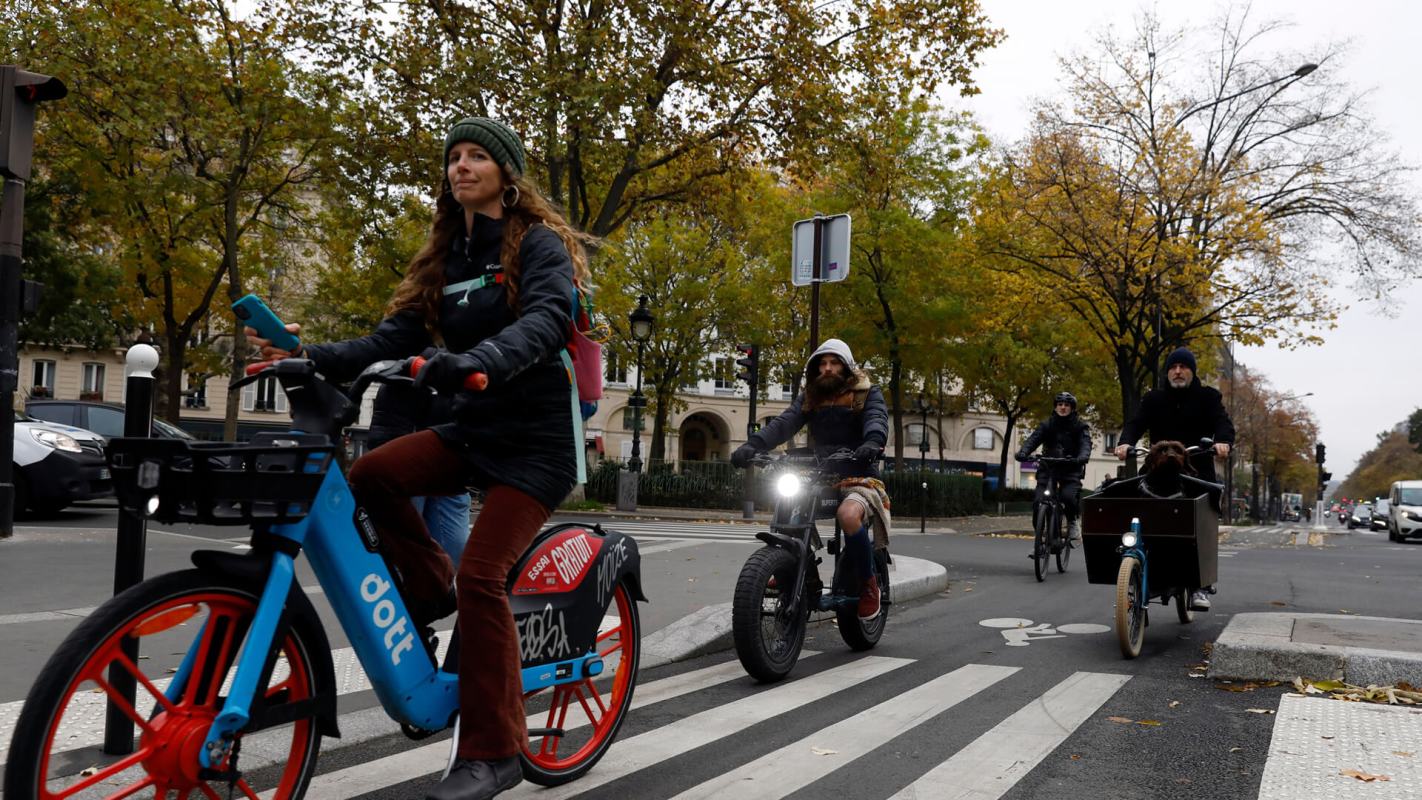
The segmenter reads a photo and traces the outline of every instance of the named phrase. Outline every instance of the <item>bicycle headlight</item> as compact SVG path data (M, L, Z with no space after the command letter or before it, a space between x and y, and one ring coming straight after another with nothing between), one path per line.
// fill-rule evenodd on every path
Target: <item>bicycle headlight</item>
M30 434L36 442L51 448L74 453L81 453L82 449L75 439L65 434L55 431L31 429Z
M160 506L160 500L159 496L155 494L148 499L146 503L146 515L150 516L155 515Z
M1122 534L1122 545L1127 548L1134 547L1138 541L1138 535L1133 531L1128 531Z
M788 498L796 496L800 491L802 487L802 481L799 475L787 472L779 476L776 482L776 491L782 497Z

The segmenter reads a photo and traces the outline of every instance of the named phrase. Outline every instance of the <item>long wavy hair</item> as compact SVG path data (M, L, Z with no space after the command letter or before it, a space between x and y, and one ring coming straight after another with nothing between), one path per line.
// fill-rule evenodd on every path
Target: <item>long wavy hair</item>
M592 290L586 245L596 242L595 238L574 228L527 177L514 175L506 168L502 168L506 187L503 199L505 223L500 252L500 262L504 270L507 302L518 313L517 293L521 269L519 251L523 239L534 225L541 224L555 233L563 243L572 261L575 284L586 292ZM412 259L387 308L387 315L409 310L419 311L432 337L439 342L438 318L445 282L444 265L453 241L464 232L464 211L453 195L446 177L436 201L430 232L424 244Z

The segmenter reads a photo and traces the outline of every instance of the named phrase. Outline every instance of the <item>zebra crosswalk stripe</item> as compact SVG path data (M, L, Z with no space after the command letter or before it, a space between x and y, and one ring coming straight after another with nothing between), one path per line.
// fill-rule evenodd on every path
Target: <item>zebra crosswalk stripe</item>
M305 796L308 800L340 800L372 791L377 788L436 775L443 770L451 744L446 740L333 772L316 776L312 781ZM632 710L704 690L745 676L744 670L738 661L730 661L640 685L634 690ZM819 655L819 651L802 651L801 660ZM541 715L536 719L530 719L529 724L541 724ZM584 722L566 726L570 728L580 727ZM379 786L372 785L372 777L379 781ZM614 749L623 746L623 742L616 742Z
M676 800L724 797L733 794L740 800L780 798L800 789L831 771L868 753L873 749L1017 672L1021 668L969 664L866 710L676 796ZM831 752L828 757L816 753L812 747Z
M1077 672L996 726L891 798L897 800L993 800L999 798L1057 747L1130 679L1129 675Z
M793 681L705 711L618 743L593 770L575 782L550 789L535 789L523 784L508 793L508 797L535 797L539 800L555 800L576 795L739 732L750 726L773 718L911 663L911 659L870 656L825 671L810 678Z

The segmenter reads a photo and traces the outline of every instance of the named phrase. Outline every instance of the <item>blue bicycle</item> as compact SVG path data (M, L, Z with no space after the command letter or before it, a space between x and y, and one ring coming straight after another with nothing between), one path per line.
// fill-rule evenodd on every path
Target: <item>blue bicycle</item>
M114 439L109 456L121 505L160 521L251 526L251 548L246 554L208 550L192 553L194 568L148 579L106 602L71 633L45 666L25 701L6 762L6 800L56 800L86 797L239 797L278 800L303 797L315 769L322 736L337 736L336 681L328 638L316 610L295 579L296 558L304 552L381 704L410 738L422 738L458 723L458 681L452 664L436 664L434 648L413 625L371 525L357 506L336 460L333 440L357 415L360 399L372 382L409 382L411 362L382 362L369 367L346 393L321 378L310 361L289 358L234 383L233 389L273 374L292 402L293 432L258 436L250 445L155 439ZM540 532L510 577L510 599L520 635L530 729L522 760L526 778L552 786L581 776L605 754L630 708L639 660L640 560L635 540L597 526L557 525ZM103 754L93 721L108 701L135 733L119 736L122 755ZM251 769L264 767L260 782L249 780L239 758L249 742ZM118 686L125 682L138 687L135 703Z

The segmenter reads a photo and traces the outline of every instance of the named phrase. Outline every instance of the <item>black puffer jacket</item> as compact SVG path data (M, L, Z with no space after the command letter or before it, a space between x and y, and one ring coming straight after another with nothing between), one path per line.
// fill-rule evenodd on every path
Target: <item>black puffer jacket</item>
M887 441L888 422L887 405L879 388L870 384L867 377L860 373L855 388L840 399L845 402L828 404L804 411L805 397L803 392L797 396L788 408L749 438L748 442L761 450L769 450L789 440L803 427L808 424L817 455L823 457L843 448L856 449L862 444L871 443L883 448ZM857 462L841 462L836 464L837 470L846 477L878 477L876 465ZM865 392L862 410L855 412L852 404L852 392Z
M1019 460L1026 459L1040 444L1044 456L1055 458L1072 458L1079 462L1077 467L1054 466L1055 471L1063 478L1081 478L1084 474L1084 466L1090 458L1092 445L1089 426L1074 413L1066 417L1060 417L1054 413L1049 419L1040 424L1018 450L1016 456Z
M461 392L454 397L448 420L429 425L440 437L460 451L470 470L470 484L481 488L502 483L524 492L553 509L564 499L576 482L570 378L559 356L566 344L573 303L573 266L567 250L554 232L540 225L529 230L520 247L521 275L517 290L518 315L507 304L504 284L492 282L476 291L444 295L437 327L444 349L473 356L490 380L486 392ZM384 320L372 334L343 342L307 346L305 352L330 379L349 380L374 361L419 355L436 344L418 313L406 310ZM477 215L468 242L459 241L445 266L446 286L502 271L499 256L504 222Z
M1126 423L1121 432L1119 444L1132 445L1144 434L1148 433L1151 442L1178 441L1188 447L1196 446L1202 438L1211 438L1216 443L1233 444L1235 431L1218 390L1204 386L1195 377L1189 386L1180 389L1170 388L1152 390L1145 395L1135 416ZM1202 452L1192 457L1191 461L1200 479L1215 481L1214 458L1210 452Z

